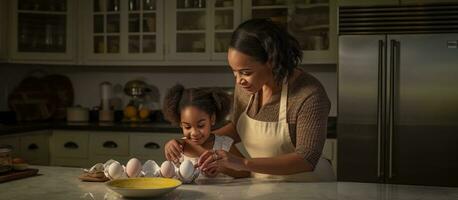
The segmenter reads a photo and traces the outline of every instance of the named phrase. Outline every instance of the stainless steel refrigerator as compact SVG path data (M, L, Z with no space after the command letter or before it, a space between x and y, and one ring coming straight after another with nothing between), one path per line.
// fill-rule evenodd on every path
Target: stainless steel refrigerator
M447 5L381 7L341 7L339 13L338 111L337 134L338 142L338 181L372 182L425 185L458 186L458 5Z

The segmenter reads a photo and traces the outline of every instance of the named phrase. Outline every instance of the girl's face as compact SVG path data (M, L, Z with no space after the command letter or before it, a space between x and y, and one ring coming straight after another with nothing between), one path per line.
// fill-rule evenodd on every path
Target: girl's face
M181 111L181 120L180 125L182 129L184 136L192 142L196 144L201 145L205 143L209 137L211 132L211 127L215 121L215 117L208 114L202 110L194 106L188 106Z
M228 53L228 61L231 68L234 74L237 84L246 91L251 94L261 90L263 85L273 80L272 68L269 63L262 63L247 55L232 48L229 48Z

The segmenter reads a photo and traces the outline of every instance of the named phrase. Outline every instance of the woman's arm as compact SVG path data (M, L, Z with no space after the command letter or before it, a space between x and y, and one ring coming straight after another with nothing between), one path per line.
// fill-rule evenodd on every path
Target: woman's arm
M248 171L276 175L286 175L298 173L302 172L313 171L313 165L310 164L305 160L297 153L290 153L278 156L266 158L255 158L247 159L222 150L212 151L209 150L202 154L199 160L198 165L204 172L208 170L213 170L218 167L223 167L239 171ZM218 160L215 161L213 155L215 151L218 156Z
M245 159L243 163L245 168L250 171L260 173L275 175L286 175L299 173L304 172L313 171L313 166L311 165L302 157L296 153L289 153L283 155L267 158L259 158Z
M219 171L222 173L235 178L242 178L249 177L251 173L248 171L240 171L225 167L221 167ZM235 146L236 145L232 145L229 152L232 154L243 158L243 156Z

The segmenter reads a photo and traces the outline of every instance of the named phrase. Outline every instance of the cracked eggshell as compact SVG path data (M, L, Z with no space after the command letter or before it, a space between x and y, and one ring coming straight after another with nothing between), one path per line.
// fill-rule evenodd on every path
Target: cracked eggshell
M142 166L140 161L136 158L133 158L129 160L126 166L126 172L128 177L135 177L139 176L142 169Z
M175 166L171 163L173 162L168 161L164 161L161 165L161 169L160 171L162 176L167 178L171 178L175 176Z

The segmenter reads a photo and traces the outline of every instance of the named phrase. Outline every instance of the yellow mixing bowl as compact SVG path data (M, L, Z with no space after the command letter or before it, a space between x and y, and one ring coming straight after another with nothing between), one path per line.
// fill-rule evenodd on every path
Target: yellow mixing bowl
M124 197L151 197L160 196L165 194L173 190L181 185L183 183L180 181L175 179L165 178L160 178L154 177L152 178L133 178L112 180L107 182L106 185L108 188Z

